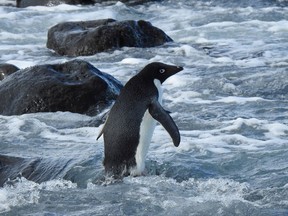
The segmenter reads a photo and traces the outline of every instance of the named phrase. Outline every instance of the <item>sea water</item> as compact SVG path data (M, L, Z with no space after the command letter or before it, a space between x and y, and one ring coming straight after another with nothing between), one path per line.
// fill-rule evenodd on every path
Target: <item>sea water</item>
M146 175L138 177L126 177L121 182L103 181L103 139L95 140L102 126L96 127L92 122L98 118L66 112L26 114L18 116L0 116L0 154L16 157L40 161L44 177L46 172L52 174L46 180L35 182L26 179L19 174L18 178L7 182L0 190L0 215L174 215L288 215L288 12L287 1L240 1L236 0L224 1L218 0L210 1L188 0L171 1L166 0L135 6L127 6L119 2L112 5L79 6L63 5L47 7L31 7L20 9L9 6L0 6L0 63L10 63L22 68L40 64L62 63L75 58L59 56L46 48L47 32L50 27L60 22L111 18L119 20L146 20L167 33L175 42L152 48L123 48L86 57L76 57L90 62L99 69L112 75L124 84L148 63L156 61L184 66L184 70L164 82L163 105L171 114L180 130L181 142L178 148L174 147L171 138L161 125L156 126L146 161Z

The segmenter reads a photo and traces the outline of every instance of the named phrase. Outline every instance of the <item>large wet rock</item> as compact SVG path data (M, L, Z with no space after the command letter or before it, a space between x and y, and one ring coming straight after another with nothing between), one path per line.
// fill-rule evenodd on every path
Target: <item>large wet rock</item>
M102 72L87 62L80 60L74 60L63 64L50 64L31 67L16 72L0 82L0 114L5 115L18 115L26 113L44 112L67 111L90 115L96 115L112 103L118 95L122 87L121 83L111 76Z
M21 69L19 69L19 68L14 65L6 63L2 63L4 64L0 64L0 81L2 80L11 74Z
M48 33L47 48L52 49L61 55L76 56L92 55L101 52L123 47L152 47L162 45L167 42L171 42L173 40L161 30L151 25L151 23L142 20L138 21L129 20L127 21L118 21L111 19L103 19L105 20L100 20L81 22L66 22L58 24L49 29Z
M16 2L16 6L22 8L32 6L50 6L57 5L65 3L66 4L70 4L74 5L79 4L87 5L89 4L93 4L96 2L93 0L17 0Z
M79 4L86 5L98 3L111 4L118 2L117 0L16 0L16 6L22 8L30 6L49 6L63 4L63 3L68 4L74 5ZM121 2L122 2L129 5L133 5L145 3L151 1L160 1L158 0L121 0Z

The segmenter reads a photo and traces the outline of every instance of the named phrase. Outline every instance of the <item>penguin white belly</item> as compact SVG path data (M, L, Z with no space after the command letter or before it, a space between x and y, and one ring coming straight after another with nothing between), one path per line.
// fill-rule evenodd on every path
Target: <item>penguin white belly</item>
M156 124L156 122L150 114L148 110L147 109L143 117L140 127L140 136L139 143L136 150L135 158L136 162L136 166L130 170L130 175L134 176L141 175L142 175L145 168L145 160L149 147L152 137ZM158 96L159 94L158 100L161 105L162 102L162 94L163 90L161 86L161 82L155 78L154 83L158 90Z

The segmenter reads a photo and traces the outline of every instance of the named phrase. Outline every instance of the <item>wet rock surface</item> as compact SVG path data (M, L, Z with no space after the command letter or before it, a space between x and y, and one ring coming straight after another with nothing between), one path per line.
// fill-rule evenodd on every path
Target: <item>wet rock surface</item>
M50 6L57 5L65 3L66 4L70 4L74 5L78 4L89 5L87 4L92 4L96 3L92 0L40 0L42 1L36 0L17 0L16 2L16 6L22 8L32 6Z
M122 86L120 82L108 74L102 72L87 62L80 60L74 60L61 64L54 64L40 65L20 70L0 82L0 114L5 115L19 115L27 113L46 112L67 111L90 115L96 115L112 103L118 95Z
M137 21L131 20L121 21L117 21L113 19L105 19L101 20L98 20L82 22L66 22L58 24L49 29L48 33L47 48L51 49L60 55L75 56L82 56L93 55L97 53L119 48L124 47L153 47L162 45L167 42L172 42L173 40L160 29L154 26L150 23L142 20Z
M0 81L2 80L11 74L21 69L19 69L19 68L14 65L5 63L1 64L0 65Z
M50 6L62 4L64 3L67 4L75 5L80 4L85 5L89 5L97 3L104 4L114 4L118 2L119 1L111 0L40 0L42 1L36 0L17 0L16 2L16 6L22 8L32 6ZM141 4L152 1L160 1L158 0L124 0L120 1L122 2L129 5L134 5ZM13 4L9 2L11 5Z

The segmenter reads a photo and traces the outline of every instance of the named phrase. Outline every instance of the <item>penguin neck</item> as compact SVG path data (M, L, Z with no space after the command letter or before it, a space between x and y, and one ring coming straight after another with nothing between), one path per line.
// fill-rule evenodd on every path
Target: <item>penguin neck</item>
M162 100L163 90L160 80L156 79L153 80L155 81L153 81L156 88L157 88L158 92L158 100L160 104L162 104Z

